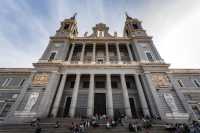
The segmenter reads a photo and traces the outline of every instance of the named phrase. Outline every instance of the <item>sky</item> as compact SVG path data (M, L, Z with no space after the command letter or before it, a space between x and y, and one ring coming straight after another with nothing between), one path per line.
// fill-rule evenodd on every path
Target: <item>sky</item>
M109 33L113 34L116 30L121 37L125 20L125 12L128 12L129 16L135 17L142 21L143 28L146 30L148 35L153 36L153 41L162 58L163 58L165 62L171 64L170 68L200 68L200 38L200 0L1 0L0 7L0 68L32 67L32 63L38 61L46 47L48 45L49 37L54 35L59 26L61 21L72 16L76 12L78 13L77 18L79 36L83 36L84 32L92 33L92 27L101 21L110 27Z

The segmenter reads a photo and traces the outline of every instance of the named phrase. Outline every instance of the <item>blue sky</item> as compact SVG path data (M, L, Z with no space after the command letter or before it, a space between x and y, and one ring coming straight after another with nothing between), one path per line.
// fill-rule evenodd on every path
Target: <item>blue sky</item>
M0 67L32 67L32 63L37 61L39 59L47 45L49 40L49 36L53 36L59 27L61 21L65 18L72 16L74 12L78 13L77 19L79 31L79 36L82 36L85 31L91 32L91 28L97 23L102 22L107 24L110 28L111 35L116 30L120 36L122 34L125 18L124 13L127 11L130 16L135 17L143 21L143 26L147 31L150 36L153 36L153 40L163 59L168 63L170 63L172 68L200 68L200 55L199 51L200 47L200 41L199 37L200 27L200 0L192 0L192 2L188 0L169 0L165 1L161 0L17 0L2 0L0 6Z

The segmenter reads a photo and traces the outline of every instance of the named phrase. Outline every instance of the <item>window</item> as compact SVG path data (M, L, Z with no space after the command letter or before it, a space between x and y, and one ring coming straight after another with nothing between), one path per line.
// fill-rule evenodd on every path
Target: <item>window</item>
M180 87L184 87L184 85L182 81L183 80L179 80L177 81Z
M146 52L146 55L149 61L154 61L153 57L151 53L152 52Z
M126 82L126 84L127 88L131 88L130 82Z
M6 103L4 107L3 108L2 113L1 111L0 117L5 117L9 111L11 107L11 104L10 103Z
M117 81L112 81L111 84L112 88L118 88L118 84Z
M12 80L12 78L8 78L3 82L2 87L5 87L9 85Z
M193 82L196 87L200 87L200 82L196 79L194 80L193 81Z
M22 79L19 84L18 86L20 87L24 84L25 80L26 79Z
M104 37L104 31L97 31L97 37Z
M49 58L49 61L53 60L55 58L56 52L52 52Z
M134 29L139 29L138 25L136 24L134 24L132 25Z
M103 64L104 63L103 59L97 59L97 63L99 64Z
M105 88L105 82L103 81L96 81L95 84L95 88Z
M74 88L74 86L75 82L73 81L71 81L70 84L70 88Z
M84 81L83 84L83 88L89 88L89 81Z
M69 28L69 24L65 24L64 29L65 30L67 30Z

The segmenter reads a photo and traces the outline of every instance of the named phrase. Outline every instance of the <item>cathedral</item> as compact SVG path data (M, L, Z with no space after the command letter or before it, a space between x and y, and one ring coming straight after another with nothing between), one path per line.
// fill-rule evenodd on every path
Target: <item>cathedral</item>
M78 29L75 15L61 22L60 26L55 35L50 37L48 45L42 55L37 62L33 63L33 68L0 68L0 123L17 123L29 121L34 118L44 118L69 117L74 118L81 117L85 117L89 118L97 114L105 115L113 118L122 114L131 119L137 119L145 117L159 119L163 121L171 123L176 122L188 122L192 120L198 120L200 117L200 69L169 69L170 65L163 60L152 41L152 37L148 35L143 28L140 20L131 17L126 14L126 19L124 25L123 36L118 36L116 32L113 34L109 34L109 27L102 23L98 23L92 28L93 32L91 34L85 33L84 36L78 36Z

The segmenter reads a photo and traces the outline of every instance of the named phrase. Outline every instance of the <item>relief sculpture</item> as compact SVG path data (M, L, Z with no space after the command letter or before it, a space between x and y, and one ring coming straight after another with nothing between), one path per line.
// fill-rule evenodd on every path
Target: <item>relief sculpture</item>
M32 84L33 85L44 85L48 84L48 74L46 73L38 73L33 77Z
M154 82L158 88L167 88L169 85L169 81L167 75L166 75L159 73L155 73L157 74L153 74L152 77L152 78Z

